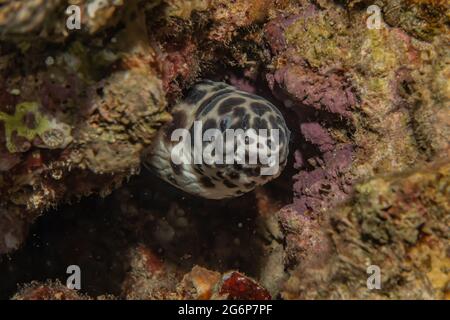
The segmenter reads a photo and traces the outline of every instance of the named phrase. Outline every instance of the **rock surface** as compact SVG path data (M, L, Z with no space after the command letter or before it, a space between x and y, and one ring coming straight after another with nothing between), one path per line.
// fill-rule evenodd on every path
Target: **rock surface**
M0 6L0 269L6 277L0 286L0 296L21 299L79 299L95 297L135 299L224 298L212 283L225 285L228 297L240 298L265 297L289 299L341 298L364 299L449 299L450 268L449 211L450 61L449 8L445 1L366 1L168 0L103 1L95 0L3 1ZM220 203L187 197L140 171L142 150L149 145L159 128L171 119L170 108L200 78L225 81L247 91L266 97L281 109L292 132L290 161L281 178L245 197ZM66 266L76 262L89 270L82 294L64 288ZM367 266L376 265L381 269L381 290L367 290ZM380 29L368 29L368 6L376 4L381 11ZM81 11L80 29L70 30L65 23L74 11L66 12L71 4ZM225 282L242 276L243 288ZM30 278L23 269L30 264L37 265ZM16 284L30 283L14 295Z

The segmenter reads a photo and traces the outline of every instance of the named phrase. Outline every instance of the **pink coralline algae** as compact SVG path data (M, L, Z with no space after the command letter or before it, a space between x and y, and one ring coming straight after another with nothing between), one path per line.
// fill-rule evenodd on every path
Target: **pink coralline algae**
M300 126L302 134L306 141L314 145L318 146L321 152L325 152L333 150L334 146L334 142L329 135L325 129L317 123L313 122L311 123L302 123Z
M331 113L343 118L351 118L350 110L356 105L356 97L349 83L339 70L331 70L323 74L319 73L306 65L296 64L290 64L279 69L273 74L268 75L268 81L271 88L278 97L283 100L287 107L291 107L295 105L305 106L320 111Z
M344 200L348 197L351 189L350 178L345 176L351 166L353 151L352 143L337 143L328 131L327 127L340 122L340 126L351 128L353 120L352 110L357 104L357 97L349 81L341 70L330 70L323 73L308 66L307 62L299 58L295 57L285 66L267 75L268 84L275 96L297 115L300 132L301 145L294 153L295 160L294 168L301 170L294 177L294 203L299 213L304 213L309 210L316 213L329 207L334 203Z
M296 14L288 16L279 16L268 23L265 27L265 37L268 44L274 57L274 61L277 66L274 71L267 74L267 79L269 86L276 97L283 101L287 107L292 107L293 105L310 107L316 110L332 113L344 118L351 118L351 109L357 104L357 99L350 82L344 75L344 71L337 67L323 68L319 69L311 66L305 58L300 56L295 52L294 48L289 46L285 34L288 28L295 23L299 19L306 19L312 17L317 14L317 10L314 5L310 5L300 14Z
M294 22L295 22L298 16L289 16L287 17L279 17L274 19L267 24L265 28L265 36L270 46L270 48L273 54L277 54L280 53L286 49L287 45L286 38L285 40L284 33L286 28L290 26Z
M321 158L311 158L310 162L316 161L320 166L310 171L302 170L293 177L294 181L294 194L296 197L294 203L299 213L303 213L309 210L318 213L348 198L351 191L351 179L344 174L349 171L352 161L353 145L345 144L339 146L332 150L325 152Z
M293 177L294 202L292 210L296 210L298 214L312 213L316 215L349 197L351 193L352 178L350 172L354 155L354 143L346 139L342 139L342 135L351 135L355 124L354 112L359 103L358 93L346 69L338 65L334 65L318 67L311 64L307 57L301 55L287 39L286 35L289 29L301 19L316 19L319 15L318 9L311 4L301 12L290 15L276 17L265 26L265 37L271 51L274 68L269 70L266 76L268 85L274 96L297 115L296 125L299 130L294 142L294 168L299 170Z
M301 17L309 17L317 12L315 5L309 5L301 14L285 15L281 15L273 19L266 24L265 29L265 37L270 47L273 54L277 54L281 53L287 49L287 41L285 35L286 29L294 23Z

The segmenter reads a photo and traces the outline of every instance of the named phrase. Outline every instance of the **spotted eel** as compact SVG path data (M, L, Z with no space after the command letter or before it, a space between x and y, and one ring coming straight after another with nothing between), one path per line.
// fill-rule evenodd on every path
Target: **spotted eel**
M280 111L272 104L262 97L242 91L225 83L205 80L193 86L183 101L174 106L172 110L173 120L161 128L151 147L143 152L143 164L158 176L178 188L188 193L210 199L221 199L239 196L279 176L287 161L290 132ZM270 138L258 140L257 148L269 146L273 152L278 152L279 157L277 170L269 175L261 175L262 163L250 164L248 160L250 154L246 153L246 163L235 161L231 163L197 163L192 162L177 164L171 159L171 153L178 141L170 141L174 130L182 128L190 133L192 141L195 134L194 129L194 121L201 121L203 127L202 133L209 129L216 129L225 134L228 129L256 130L263 129L279 129L277 149L272 147ZM248 144L251 137L243 137L246 144L245 150L249 153ZM190 142L192 149L187 151L194 158L194 144ZM236 138L231 141L235 146L243 141ZM203 149L211 142L201 142ZM222 151L225 160L225 146ZM233 151L232 156L238 157Z

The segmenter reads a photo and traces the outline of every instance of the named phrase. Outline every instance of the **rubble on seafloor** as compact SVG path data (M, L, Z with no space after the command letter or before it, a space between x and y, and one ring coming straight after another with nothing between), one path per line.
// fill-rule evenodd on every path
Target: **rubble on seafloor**
M344 1L314 0L147 0L113 1L83 0L22 1L0 0L0 297L19 299L384 299L441 299L450 297L450 188L449 184L450 70L449 3L437 0L350 0ZM189 197L140 170L140 152L150 144L161 126L171 120L170 108L198 80L204 78L228 82L242 89L265 97L281 109L292 132L289 162L281 177L243 197L219 202ZM66 267L75 264L83 269L82 291L76 292L65 287ZM381 290L367 289L367 268L374 264L381 269ZM81 10L80 30L68 30L66 9L73 4ZM382 14L379 28L368 28L369 6L377 6Z
M229 299L234 300L238 299L243 300L269 300L271 297L267 290L262 287L253 280L238 272L234 271L223 274L195 266L192 271L185 275L181 281L176 287L173 292L161 293L163 288L158 288L157 298L184 300L203 299L201 300L210 299L220 300ZM17 294L12 297L13 300L92 300L93 298L79 293L56 281L55 283L51 282L43 283L32 282L21 289ZM114 300L118 298L111 295L103 295L95 297L96 300ZM155 297L148 295L142 296L133 296L128 298L133 298L146 299Z

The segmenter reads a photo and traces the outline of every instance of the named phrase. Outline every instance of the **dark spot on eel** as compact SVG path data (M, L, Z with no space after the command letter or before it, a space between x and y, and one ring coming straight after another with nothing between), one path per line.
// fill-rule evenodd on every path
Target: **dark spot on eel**
M230 181L225 179L223 182L226 187L231 188L236 188L237 186L233 183Z
M238 97L230 97L222 102L218 110L218 114L221 115L225 114L231 111L235 106L240 105L245 103L245 99Z
M188 93L188 95L184 101L189 104L194 104L198 101L202 99L206 95L206 91L200 89L194 88Z
M200 178L200 181L204 187L209 188L214 188L215 186L215 185L211 180L209 177L204 176Z
M196 111L195 113L195 117L199 119L199 116L203 114L207 114L215 105L216 107L216 101L222 99L226 95L233 92L233 90L229 89L224 89L226 90L221 90L207 98L205 101L203 101Z
M181 128L184 128L186 124L186 116L184 112L180 111L176 112L172 115L173 119L171 122L164 127L164 135L167 142L171 142L171 136L174 130Z
M215 120L211 118L207 120L205 121L207 122L203 123L203 133L207 131L209 129L217 128L217 124Z
M266 104L258 102L252 102L250 105L252 111L259 116L261 116L265 114L265 113L270 111L270 109Z
M178 165L176 164L172 161L170 161L170 164L173 170L173 171L176 175L180 175L181 173L181 165Z

